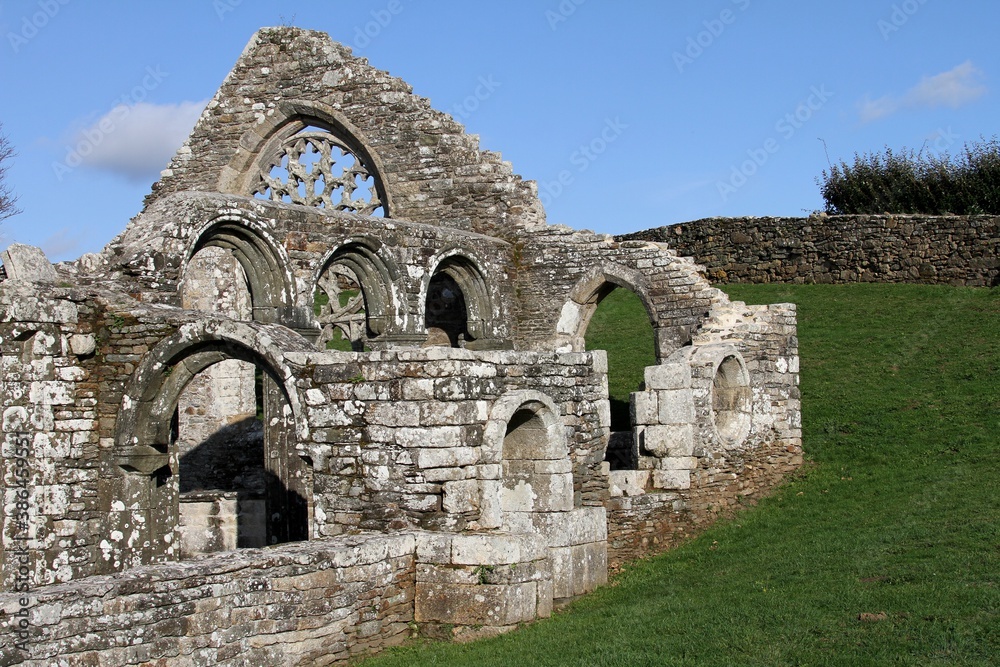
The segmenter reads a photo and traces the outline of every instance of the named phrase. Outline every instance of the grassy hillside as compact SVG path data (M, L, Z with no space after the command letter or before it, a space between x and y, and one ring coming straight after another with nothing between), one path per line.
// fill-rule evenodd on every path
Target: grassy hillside
M605 350L608 356L609 374L608 380L613 431L627 431L631 429L629 398L630 393L636 391L644 380L644 368L656 363L654 331L639 297L629 290L620 288L614 290L602 300L592 317L586 333L586 350Z
M1000 651L1000 388L1000 291L926 286L855 285L847 286L737 286L729 290L735 298L754 303L789 301L799 304L805 448L811 462L807 471L773 496L670 553L633 565L609 586L573 605L571 610L502 638L465 646L428 643L391 652L365 665L474 665L478 667L544 665L847 665L995 665Z

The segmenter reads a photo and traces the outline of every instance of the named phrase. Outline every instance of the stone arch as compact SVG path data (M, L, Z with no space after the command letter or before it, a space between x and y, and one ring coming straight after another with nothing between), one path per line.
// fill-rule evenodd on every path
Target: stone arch
M259 188L262 163L280 153L282 147L287 141L311 127L319 128L331 135L339 146L354 155L362 169L373 178L372 192L376 195L384 217L391 218L393 209L392 196L385 182L386 168L374 147L359 128L348 120L346 116L335 108L321 102L301 100L288 100L278 104L260 124L248 130L240 139L240 149L229 165L224 169L218 183L219 191L244 195L256 193Z
M218 247L230 251L240 264L246 277L251 297L252 320L265 323L278 322L300 330L309 329L309 322L304 322L294 307L294 284L289 261L282 248L262 229L241 217L224 214L208 223L202 230L195 235L195 240L186 254L183 265L185 271L194 256L205 247Z
M557 338L567 343L573 351L585 351L585 335L591 318L602 300L616 288L625 288L637 295L642 302L654 331L658 331L658 321L647 278L640 271L618 264L606 264L588 271L576 282L569 295L569 300L564 304L556 329ZM657 360L670 355L668 350L666 355L658 342L656 352ZM657 334L657 342L662 338Z
M501 464L501 477L499 485L497 505L502 526L513 531L530 531L532 513L571 512L574 501L572 467L565 431L558 408L551 398L537 391L522 390L507 393L493 405L483 436L484 459Z
M498 306L499 299L495 296L486 280L482 265L471 252L463 248L452 247L439 253L430 263L431 269L426 275L421 286L421 302L424 319L424 326L433 338L432 329L441 329L448 337L450 346L458 347L460 335L468 342L479 341L474 347L489 346L489 341L496 337L496 321L499 317ZM441 295L434 292L448 290L459 290L453 303L457 313L454 319L447 314L439 312L433 313L435 302ZM439 303L441 310L445 310L453 304Z
M347 241L328 254L320 264L313 278L313 286L318 287L329 270L336 265L343 265L356 277L363 297L365 323L368 336L376 337L406 331L408 315L401 296L403 292L399 285L401 273L393 257L386 252L384 244L374 238L359 237ZM336 322L324 322L321 314L320 325L332 324Z
M161 341L140 363L124 392L115 428L113 459L117 473L112 475L113 497L106 497L112 536L105 549L126 567L161 560L176 560L180 555L179 460L174 441L176 435L173 417L182 391L200 372L222 361L237 360L253 364L263 372L265 447L261 463L268 479L267 514L269 543L308 540L311 531L312 467L298 443L308 440L308 428L292 372L283 359L286 351L304 351L309 346L281 327L208 318L200 322L183 325L175 334Z

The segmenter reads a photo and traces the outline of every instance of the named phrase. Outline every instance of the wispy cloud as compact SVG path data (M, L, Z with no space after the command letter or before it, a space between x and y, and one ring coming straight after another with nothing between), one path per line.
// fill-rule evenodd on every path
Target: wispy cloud
M52 261L61 261L66 258L74 255L76 251L80 248L83 238L81 233L72 233L69 228L64 227L51 235L41 243L40 247L46 255Z
M983 74L971 61L967 61L950 70L936 75L925 77L915 86L901 96L887 95L873 100L867 96L859 105L860 121L867 123L886 117L904 109L919 108L932 108L944 106L956 109L977 100L987 92L987 87L982 82Z
M208 101L155 104L142 102L132 105L119 104L91 124L76 131L71 142L80 158L80 167L98 169L118 174L135 181L143 181L155 178L187 138Z

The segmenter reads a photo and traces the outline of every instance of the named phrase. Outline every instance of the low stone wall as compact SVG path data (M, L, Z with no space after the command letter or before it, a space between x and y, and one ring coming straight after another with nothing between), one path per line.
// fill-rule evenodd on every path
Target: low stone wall
M754 450L721 454L699 460L699 467L691 472L691 487L686 490L643 493L636 483L629 486L637 495L629 496L630 489L617 489L617 496L610 499L607 506L608 526L608 564L612 571L619 569L626 562L666 550L701 532L721 515L725 515L768 494L802 464L802 451L800 446L773 442ZM648 475L648 471L626 471L629 477Z
M29 666L170 664L174 667L201 667L209 665L328 665L403 642L410 634L414 607L416 534L403 533L394 535L366 535L291 544L275 548L238 550L207 558L137 568L112 576L99 576L22 593L0 593L0 631L6 639L0 653L0 664Z
M707 275L714 282L727 283L844 283L857 282L934 283L970 286L996 286L1000 280L1000 218L993 216L926 216L874 215L830 216L821 215L807 218L713 218L647 230L619 237L620 240L642 240L668 243L681 256L691 256L707 268Z
M530 533L451 533L408 531L390 535L370 533L256 549L244 549L178 562L141 566L113 576L88 577L68 583L0 594L0 631L6 639L0 654L0 665L25 665L30 667L152 664L185 667L256 665L333 665L403 642L417 631L466 639L494 635L551 614L554 601L584 594L607 582L605 509L584 508L566 513L535 513Z

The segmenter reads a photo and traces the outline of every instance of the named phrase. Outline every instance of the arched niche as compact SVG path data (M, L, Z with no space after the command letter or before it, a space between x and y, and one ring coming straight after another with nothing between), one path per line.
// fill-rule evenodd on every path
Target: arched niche
M692 373L692 382L695 389L695 408L704 433L709 437L704 444L710 448L735 449L745 447L752 428L754 407L752 382L744 357L735 346L725 343L712 343L692 346L688 355Z
M256 325L209 319L200 323L183 325L177 333L159 343L141 362L125 391L117 419L110 494L104 495L110 526L106 549L119 567L180 558L183 553L181 497L181 454L178 450L176 408L182 393L200 373L220 363L235 360L252 365L260 371L263 442L260 477L264 480L263 536L248 547L309 539L313 490L311 464L296 445L307 430L293 377L283 358L285 346L301 352L302 345L290 344L288 331Z
M294 329L309 330L308 322L304 322L293 306L293 281L288 258L276 243L261 229L249 222L235 217L223 216L212 221L198 233L184 260L185 274L193 258L204 248L214 247L229 251L238 262L244 274L250 295L252 320L265 323L281 323ZM181 291L186 289L182 280Z
M574 506L573 472L564 428L558 408L548 396L536 391L517 391L506 394L493 405L483 438L484 460L500 462L501 476L496 504L500 515L500 524L506 529L516 531L530 531L532 513L570 512Z
M432 264L433 268L422 287L423 299L424 326L428 334L428 344L456 347L467 345L474 348L488 348L496 345L496 301L487 283L480 263L472 258L471 254L459 249L452 249L441 254Z
M317 299L320 293L326 298L316 301L315 314L323 330L319 341L324 344L332 334L331 328L336 327L349 335L353 349L362 349L368 340L406 330L407 314L403 304L399 270L394 260L384 252L384 246L375 239L361 238L348 241L331 253L321 264L315 280ZM344 290L352 290L351 283L356 283L358 295Z

